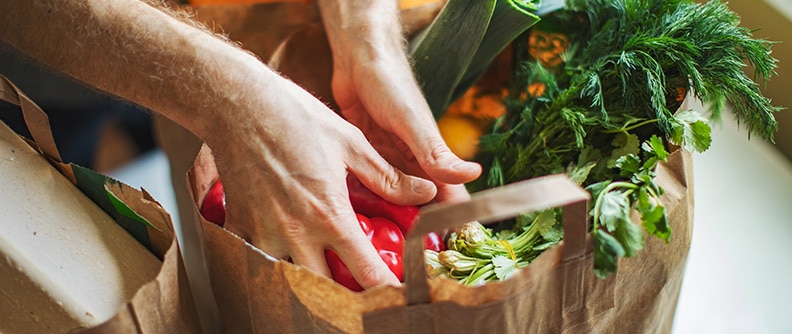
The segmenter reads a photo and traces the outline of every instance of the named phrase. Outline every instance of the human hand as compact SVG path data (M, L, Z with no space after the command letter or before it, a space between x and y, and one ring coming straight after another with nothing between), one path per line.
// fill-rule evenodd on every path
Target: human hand
M188 129L206 142L212 150L227 196L227 228L274 257L291 257L294 262L329 277L324 250L333 248L347 265L361 285L366 288L385 283L399 284L361 230L348 199L345 176L352 173L370 189L385 197L398 198L405 204L424 203L435 196L436 188L432 182L404 174L392 166L374 150L360 131L295 84L279 76L250 54L216 36L170 16L144 2L116 0L105 6L89 6L73 1L48 1L48 7L32 0L1 1L0 39L51 66L101 89L156 111ZM35 25L36 29L14 29L24 25Z
M460 200L470 197L462 184L474 180L482 172L479 165L461 160L451 152L441 137L428 106L414 77L407 57L396 9L395 2L357 1L355 5L346 7L335 1L319 1L333 55L333 95L342 115L361 130L377 151L398 168L409 174L431 179L439 186L436 201ZM392 197L385 198L399 204L403 199Z
M227 218L225 227L274 257L281 258L291 257L294 262L329 277L330 273L325 260L325 249L334 249L362 286L368 288L383 284L399 284L360 228L349 202L346 184L347 173L353 174L374 191L403 199L405 203L416 204L426 202L436 195L432 182L404 174L386 162L369 144L361 132L296 85L282 78L273 79L264 108L275 112L251 113L247 120L229 123L230 127L244 124L243 129L215 131L219 135L208 138L207 142L213 149L217 166L224 183L227 199Z

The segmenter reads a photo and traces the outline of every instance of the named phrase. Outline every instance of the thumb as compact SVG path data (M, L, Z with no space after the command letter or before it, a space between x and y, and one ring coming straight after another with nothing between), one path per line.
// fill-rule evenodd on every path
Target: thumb
M460 184L472 181L479 177L482 171L482 167L476 163L463 160L453 153L442 138L436 126L432 127L420 128L410 128L413 132L410 137L401 137L404 138L417 138L420 140L410 141L405 141L419 165L430 178L439 182L449 184Z

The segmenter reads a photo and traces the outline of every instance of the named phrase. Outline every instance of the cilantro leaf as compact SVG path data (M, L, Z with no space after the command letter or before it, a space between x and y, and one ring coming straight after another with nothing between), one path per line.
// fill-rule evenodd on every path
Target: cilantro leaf
M662 139L656 135L653 135L651 138L642 144L644 151L650 154L659 160L665 161L666 158L669 154Z
M645 241L643 230L638 225L634 224L629 220L623 220L617 226L613 232L613 235L624 248L625 253L624 254L625 257L630 257L635 255L637 251L643 248Z
M658 199L653 200L647 188L643 186L639 191L638 199L636 204L636 208L641 215L644 227L649 234L659 238L667 243L669 240L671 233L671 229L669 225L665 209L662 205L658 204Z
M607 162L607 168L613 168L618 160L619 159L624 156L631 154L637 155L639 153L640 141L636 135L632 134L623 133L619 133L614 139L612 143L613 150Z
M678 113L671 119L672 129L671 134L671 138L674 143L683 147L687 150L693 152L704 152L710 147L711 141L711 128L707 123L705 118L697 112L693 110L685 110Z
M594 271L597 277L605 279L610 274L616 271L618 258L625 256L625 251L621 244L614 237L609 234L596 229L592 234L593 238L595 251L594 254Z
M598 198L601 192L605 190L611 182L610 180L605 180L607 181L598 182L590 185L585 188L590 194L591 194L592 198Z
M620 168L620 175L625 177L629 177L639 171L641 167L641 161L639 157L633 154L628 154L616 160L615 167Z
M601 224L606 227L608 231L613 232L625 221L630 221L629 213L630 209L630 202L629 198L625 192L616 190L607 192L601 195L601 201L599 209L599 219Z
M533 223L538 231L540 235L544 236L546 234L550 233L554 226L558 224L558 221L555 214L553 210L545 210L538 215Z
M576 165L571 165L566 169L566 173L570 180L578 184L578 185L582 185L586 180L591 172L592 169L596 166L596 162L588 162L582 166Z
M504 280L514 273L517 268L517 261L501 255L499 255L492 258L492 262L494 266L494 270L496 277L500 280Z

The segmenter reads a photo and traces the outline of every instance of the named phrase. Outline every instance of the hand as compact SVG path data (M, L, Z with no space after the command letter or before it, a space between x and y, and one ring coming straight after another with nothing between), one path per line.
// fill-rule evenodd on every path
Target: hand
M273 112L254 113L246 122L236 122L230 124L249 124L243 129L232 131L219 131L208 144L213 148L217 165L226 189L228 217L225 228L248 240L271 256L282 258L291 257L294 262L329 277L330 273L325 260L324 249L333 249L347 265L362 287L368 288L382 284L400 284L361 231L356 217L349 203L346 182L347 173L352 173L374 191L414 204L426 202L436 195L432 182L404 174L386 162L369 144L361 132L296 85L282 78L276 78L267 96L276 96L271 104L263 107Z
M422 204L435 196L436 188L431 182L401 173L377 153L358 129L338 116L307 92L265 67L260 60L215 36L167 15L147 3L131 0L116 0L90 4L66 0L47 1L45 6L38 1L13 0L0 2L0 40L46 64L93 86L156 111L188 129L202 139L212 148L227 197L227 227L271 255L284 258L290 255L295 262L325 275L329 275L324 255L324 249L334 249L365 288L385 283L399 284L361 230L349 202L346 187L346 173L352 173L370 189L386 198L399 198L402 203ZM17 29L21 26L33 26L37 29Z
M465 199L469 196L462 183L474 180L482 172L479 165L461 160L451 152L441 137L428 106L413 76L406 54L395 5L384 2L359 1L353 10L338 5L336 1L324 1L320 3L333 55L334 64L332 85L335 100L343 116L360 129L380 154L404 172L433 180L439 187L437 201ZM403 204L405 199L378 194L395 203ZM341 15L346 15L345 20L336 20Z

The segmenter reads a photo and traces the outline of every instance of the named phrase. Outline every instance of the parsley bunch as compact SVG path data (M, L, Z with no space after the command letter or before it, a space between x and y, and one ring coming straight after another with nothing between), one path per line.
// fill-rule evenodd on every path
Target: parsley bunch
M770 141L778 126L772 114L779 110L759 91L759 84L774 74L776 60L770 56L772 42L753 38L750 30L739 26L739 17L720 1L714 0L701 4L687 0L568 0L566 9L545 17L531 29L562 33L570 39L561 65L548 64L531 57L525 44L528 38L520 38L514 42L519 68L515 73L515 84L505 101L507 113L495 122L492 133L481 138L478 160L485 168L484 177L468 185L471 192L548 174L565 172L592 193L591 232L595 242L595 273L602 278L616 270L618 258L632 256L644 246L644 231L668 242L671 232L660 196L664 191L654 180L656 167L676 146L694 152L706 151L711 143L709 122L718 120L726 103L733 107L734 115L749 134L755 133ZM542 238L531 226L532 219L518 219L511 228L487 236L495 240L510 240L526 233ZM677 112L684 97L692 95L711 107L705 115L686 109ZM640 225L631 222L631 210L637 210L642 220ZM744 72L747 64L756 69L752 79ZM489 257L503 256L501 251L489 251ZM465 256L487 257L475 250ZM524 243L534 246L543 240ZM522 259L513 258L514 262L525 263Z

